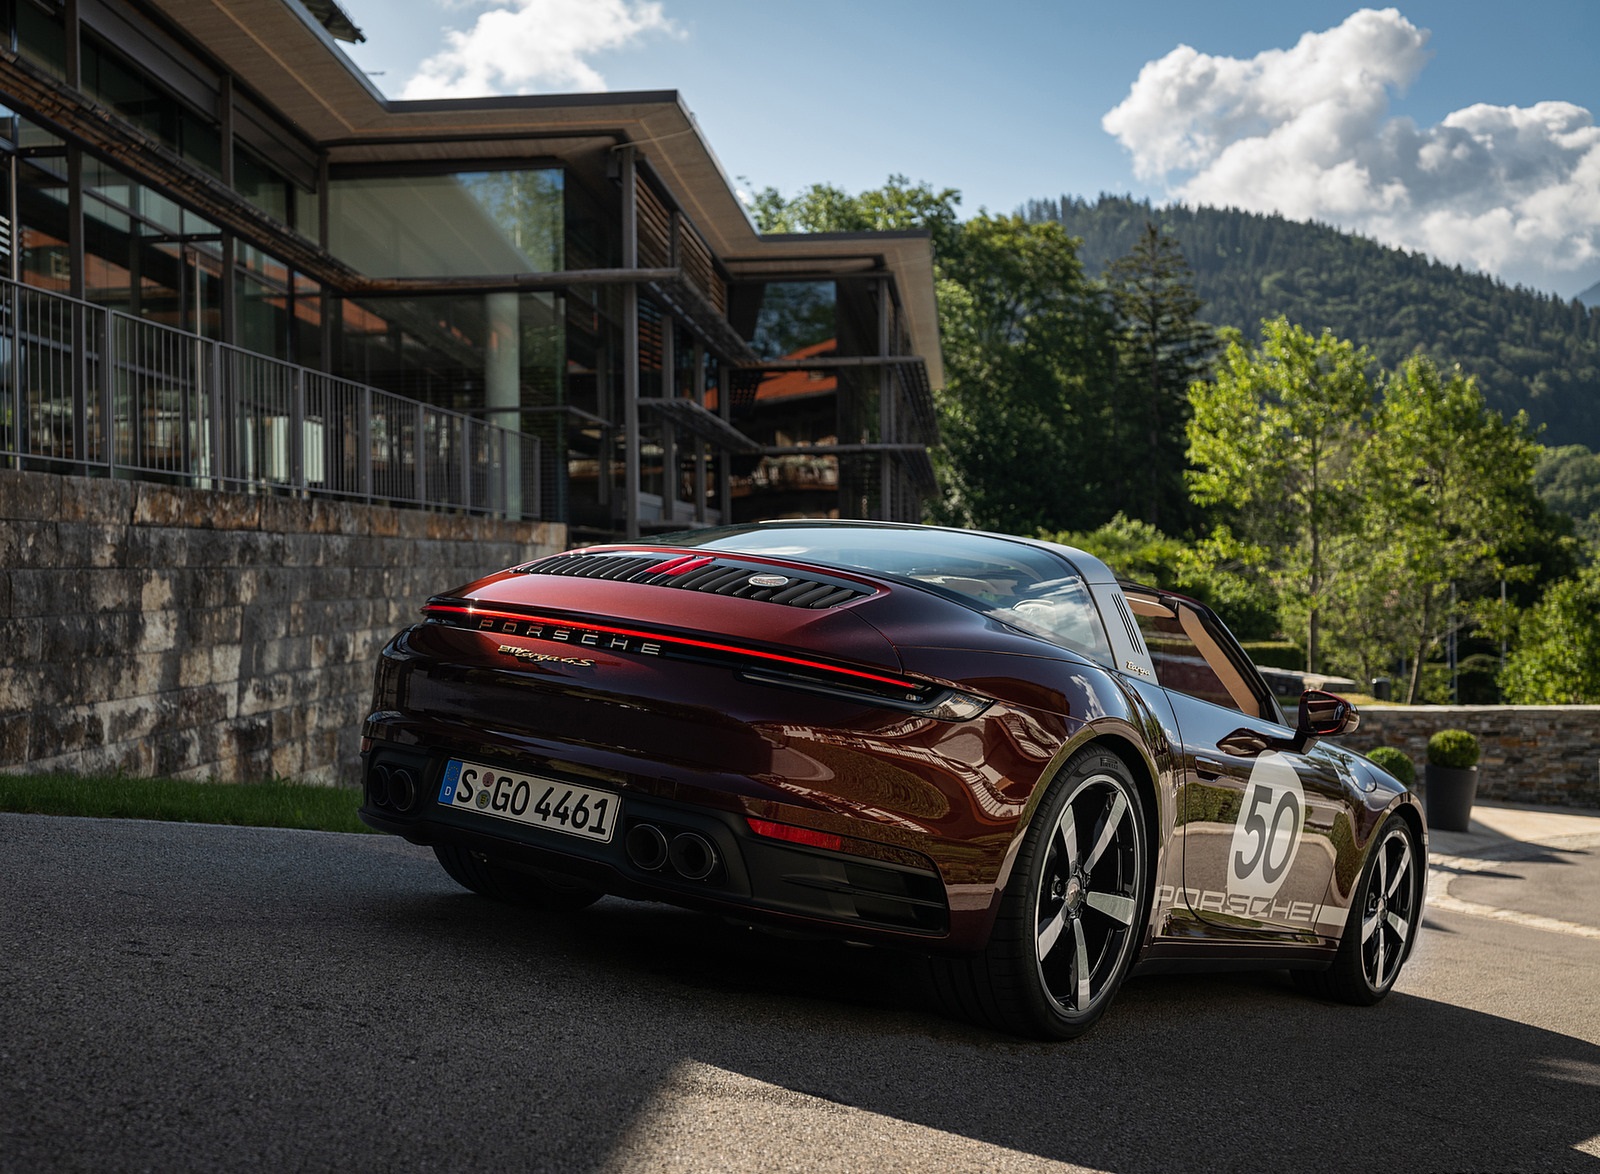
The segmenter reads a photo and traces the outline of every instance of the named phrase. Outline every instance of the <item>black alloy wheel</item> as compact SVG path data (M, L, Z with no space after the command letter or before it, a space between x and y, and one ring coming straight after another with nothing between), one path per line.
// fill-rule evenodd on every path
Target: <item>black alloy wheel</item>
M1391 815L1382 827L1369 854L1335 960L1326 971L1295 971L1294 978L1299 987L1321 997L1358 1005L1376 1004L1392 989L1421 924L1425 863L1416 847L1415 836L1403 816Z
M1025 834L988 948L974 959L953 959L942 968L956 1007L979 1021L1021 1035L1047 1039L1071 1039L1088 1029L1110 1004L1136 954L1147 917L1150 867L1144 803L1125 763L1114 753L1090 747L1070 761L1055 780Z

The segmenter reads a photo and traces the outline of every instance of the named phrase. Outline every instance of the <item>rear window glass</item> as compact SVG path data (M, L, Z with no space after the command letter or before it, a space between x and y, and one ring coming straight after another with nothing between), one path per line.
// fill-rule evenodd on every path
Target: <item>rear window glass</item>
M696 531L664 537L661 542L781 558L789 557L916 582L1012 625L1109 664L1110 651L1098 613L1087 588L1069 564L1049 552L1022 543L962 532L902 530L844 526L783 526Z

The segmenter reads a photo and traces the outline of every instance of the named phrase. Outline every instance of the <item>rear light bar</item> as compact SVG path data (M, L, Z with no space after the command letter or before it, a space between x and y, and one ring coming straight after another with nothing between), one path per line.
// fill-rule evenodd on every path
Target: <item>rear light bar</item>
M554 641L574 647L713 663L729 668L747 680L888 706L947 721L969 720L986 710L991 702L952 689L797 656L689 637L634 629L606 623L434 600L422 609L428 620L488 633Z

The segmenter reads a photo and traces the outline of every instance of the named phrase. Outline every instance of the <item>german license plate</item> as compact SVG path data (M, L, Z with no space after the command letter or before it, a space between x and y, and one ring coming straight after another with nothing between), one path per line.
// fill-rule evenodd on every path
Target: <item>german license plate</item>
M611 841L620 808L620 797L615 793L536 776L513 773L476 763L450 759L445 770L437 802L443 805L606 843Z

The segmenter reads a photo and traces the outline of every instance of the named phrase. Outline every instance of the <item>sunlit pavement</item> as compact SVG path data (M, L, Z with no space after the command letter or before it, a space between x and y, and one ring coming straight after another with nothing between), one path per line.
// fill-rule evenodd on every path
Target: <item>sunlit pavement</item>
M1431 909L1517 922L1528 927L1600 941L1600 891L1595 873L1580 866L1600 844L1600 812L1573 809L1477 804L1466 833L1430 829L1430 879L1428 899Z

